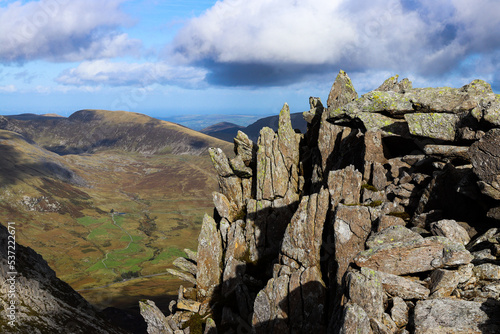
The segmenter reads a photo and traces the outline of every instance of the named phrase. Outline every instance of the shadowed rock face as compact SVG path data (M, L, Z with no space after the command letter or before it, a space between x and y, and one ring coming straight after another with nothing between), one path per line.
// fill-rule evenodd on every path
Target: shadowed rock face
M167 333L190 328L198 333L240 333L498 333L500 253L500 204L497 197L497 155L498 98L487 83L477 80L461 88L413 88L410 80L392 77L374 91L358 97L347 74L340 71L324 108L319 98L310 98L310 111L303 113L309 127L306 134L296 134L292 129L287 104L280 113L278 130L263 128L256 144L240 132L235 140L235 158L229 160L221 150L211 149L212 160L219 176L220 193L214 193L215 217L205 219L197 255L177 263L197 285L191 289L181 289L173 314L167 317L149 311L150 334L161 324L168 324ZM191 272L196 262L197 273Z

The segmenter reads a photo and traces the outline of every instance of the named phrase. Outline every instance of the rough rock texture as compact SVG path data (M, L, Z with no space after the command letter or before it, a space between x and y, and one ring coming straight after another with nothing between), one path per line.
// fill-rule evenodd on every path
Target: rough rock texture
M205 217L197 255L190 253L190 261L175 261L191 280L197 278L193 290L181 291L173 314L166 318L170 327L180 333L196 321L203 326L198 332L240 333L498 333L498 304L500 300L500 202L499 99L485 82L476 80L460 88L414 88L408 79L389 78L376 90L359 97L346 73L341 71L334 82L325 108L318 97L309 98L310 109L303 114L309 126L306 134L297 134L292 130L289 109L286 103L280 113L278 132L263 127L256 145L240 132L235 140L235 157L228 159L219 149L210 150L221 188L214 194L215 218Z
M497 302L483 303L452 299L438 298L417 302L415 309L415 334L440 333L498 333L500 330L500 319L498 315L500 311L500 304Z
M498 200L500 199L500 129L492 129L480 140L472 145L469 150L469 154L474 168L474 173L479 177L479 183L482 192L491 197Z
M424 239L386 244L360 252L354 260L358 266L370 268L393 274L400 275L423 272L438 268L461 265L470 263L473 258L463 245L452 241L443 237L429 237Z

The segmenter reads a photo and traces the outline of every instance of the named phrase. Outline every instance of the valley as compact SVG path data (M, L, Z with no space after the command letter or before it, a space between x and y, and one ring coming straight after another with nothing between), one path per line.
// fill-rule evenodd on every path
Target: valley
M218 145L230 152L232 145L201 134L193 140L189 131L177 126L174 141L181 137L198 142L196 148L177 142L177 147L185 146L185 152L172 153L160 147L173 145L167 141L169 132L160 137L163 124L156 125L154 131L131 134L126 140L132 144L132 136L140 136L132 145L138 149L145 143L150 146L155 145L161 149L154 153L123 148L123 141L116 140L116 145L101 147L93 144L87 135L86 143L75 136L62 137L59 126L31 120L27 123L9 120L9 127L18 131L0 130L0 153L4 158L0 164L0 222L15 221L19 227L18 241L40 253L62 280L68 283L90 302L99 307L137 308L137 301L143 298L157 299L166 309L170 295L175 295L181 281L165 272L175 258L184 254L183 248L195 249L203 215L213 211L212 193L218 186L212 164L206 150L207 146ZM119 120L107 119L106 130L112 133L127 133L127 126L132 126L137 133L137 116L122 112ZM44 148L56 146L71 139L74 147L66 146L67 151L79 153L58 154ZM79 129L82 134L99 133L91 120L82 123L93 130ZM94 150L77 148L78 142ZM43 131L29 132L30 127L39 129L45 127ZM156 134L157 138L151 139L151 134ZM165 122L170 128L175 126ZM205 140L202 147L200 139ZM58 122L67 122L66 118ZM49 130L52 126L58 130Z

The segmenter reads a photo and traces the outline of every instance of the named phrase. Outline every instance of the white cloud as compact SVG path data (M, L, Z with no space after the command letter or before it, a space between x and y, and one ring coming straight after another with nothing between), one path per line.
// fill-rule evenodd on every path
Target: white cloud
M125 0L111 0L107 1L89 0L40 0L25 3L18 1L9 4L5 7L0 7L0 46L0 62L21 62L30 60L41 59L56 61L78 61L88 59L108 58L127 54L136 53L141 46L141 42L130 38L125 34L118 31L116 28L132 22L120 9L120 4Z
M197 87L204 79L206 74L206 70L192 67L178 66L171 66L165 63L140 63L112 62L107 60L83 61L78 67L67 70L60 74L56 81L63 84L70 85L93 85L126 86L130 85L141 86L147 86L155 84L169 84L190 87Z
M0 92L4 92L9 93L16 92L17 90L17 88L13 85L5 85L1 86L0 84Z
M302 80L312 73L318 73L341 68L351 72L381 71L400 72L412 72L417 75L430 76L454 75L455 71L462 71L469 57L479 54L485 58L491 57L500 50L500 2L493 0L480 0L476 2L464 0L362 0L358 1L340 0L310 0L306 1L290 0L224 0L218 2L201 16L193 19L180 31L169 50L171 55L179 61L206 67L212 72L208 77L213 83L251 85L286 81L291 79ZM473 68L481 75L487 75L482 68ZM500 65L496 65L494 71L500 72Z

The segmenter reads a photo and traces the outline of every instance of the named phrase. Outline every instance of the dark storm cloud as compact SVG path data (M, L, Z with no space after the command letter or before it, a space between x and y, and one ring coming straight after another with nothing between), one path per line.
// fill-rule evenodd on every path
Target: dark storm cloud
M209 71L207 78L211 84L230 86L284 85L308 79L309 75L334 68L339 68L360 73L370 71L410 72L423 77L449 77L469 71L482 76L497 76L500 66L492 60L500 48L500 2L491 0L468 1L462 0L381 1L314 0L301 2L290 0L225 0L219 2L201 16L190 21L178 35L170 50L173 58L186 64L201 65ZM481 61L468 61L478 56ZM478 65L488 63L488 68Z

